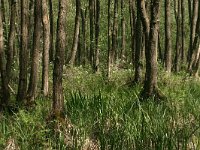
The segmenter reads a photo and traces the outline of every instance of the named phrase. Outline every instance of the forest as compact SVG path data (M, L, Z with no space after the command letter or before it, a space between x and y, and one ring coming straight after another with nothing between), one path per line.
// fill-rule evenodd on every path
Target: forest
M196 150L200 149L200 80L199 76L200 58L200 0L194 0L59 0L0 0L0 149L5 150L69 150Z

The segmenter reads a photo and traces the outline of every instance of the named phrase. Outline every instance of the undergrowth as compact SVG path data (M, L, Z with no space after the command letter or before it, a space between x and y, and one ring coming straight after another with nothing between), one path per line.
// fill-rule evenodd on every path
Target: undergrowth
M109 82L105 80L104 75L100 74L95 75L80 68L76 68L72 70L67 70L64 76L65 106L66 116L70 121L72 128L63 130L57 129L59 134L55 135L54 129L49 127L47 119L51 111L51 98L39 97L36 101L36 107L29 111L21 108L16 112L11 115L6 112L0 116L0 149L10 148L8 146L14 146L19 149L25 150L30 149L86 149L86 144L95 139L97 147L103 150L111 149L118 150L144 150L187 149L200 149L200 82L187 76L186 74L166 76L164 72L160 72L158 85L160 89L168 98L164 101L157 103L151 99L145 102L139 102L138 96L141 89L141 85L130 87L126 84L131 78L131 71L127 70L114 72Z

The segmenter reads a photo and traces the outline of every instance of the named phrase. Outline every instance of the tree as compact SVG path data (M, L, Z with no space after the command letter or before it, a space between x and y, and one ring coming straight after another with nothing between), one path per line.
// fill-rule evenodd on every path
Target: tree
M57 24L57 33L56 50L54 63L53 76L53 115L60 116L60 117L63 115L64 111L64 103L63 88L62 84L63 68L65 56L66 36L65 30L66 20L66 12L67 1L65 0L59 0L59 8Z
M75 23L74 32L73 43L72 47L71 54L69 62L70 65L73 66L75 62L75 59L77 51L79 39L80 22L81 6L80 0L76 0L76 10Z
M159 99L159 95L157 87L157 45L158 35L159 21L158 23L159 18L160 0L152 0L151 3L151 19L149 24L149 18L148 18L144 0L139 0L136 2L140 3L140 7L137 9L140 9L141 13L142 23L143 21L143 26L145 33L145 37L146 49L145 53L146 61L146 69L145 80L142 92L141 91L141 96L145 99L146 99L153 96L158 96Z
M100 0L96 0L96 5L95 9L96 7L95 12L96 12L95 15L95 52L93 66L93 70L95 73L99 71L99 54L100 56L99 47L99 40L100 24Z
M34 26L33 43L33 47L31 64L31 68L29 84L27 96L29 101L34 100L34 97L35 99L37 93L38 77L39 63L40 45L41 27L41 8L42 8L41 4L41 0L35 0L34 11Z
M111 19L110 14L111 0L108 0L108 17L107 15L108 22L107 31L108 29L107 33L108 41L108 51L107 49L108 53L107 64L108 65L107 70L107 77L110 78L111 70L112 61L111 58L112 53L111 44L111 28L110 30L111 26L111 21L110 17Z
M19 67L20 65L19 72L19 79L17 99L18 101L22 101L22 102L26 99L27 85L27 71L28 57L27 59L28 53L27 49L28 45L28 1L26 0L21 0L21 39L19 55Z
M1 12L0 15L0 65L1 81L1 88L2 92L1 97L2 95L1 99L2 97L1 105L6 105L4 106L8 105L9 100L10 98L10 94L8 86L8 79L6 73L6 64L5 60L4 47L4 40L3 31L3 27L2 12L0 11ZM2 1L0 0L0 6L2 3Z
M134 62L134 66L135 66L135 77L134 77L134 82L136 82L137 83L141 81L141 69L143 69L141 68L142 67L142 64L141 64L141 57L142 57L142 34L144 33L142 32L142 23L141 23L141 11L139 9L137 9L137 20L136 20L136 27L135 27L135 37L132 37L132 38L135 38L135 41L137 41L135 42L135 46L136 48L135 48L135 62ZM139 6L141 4L137 2L137 8L141 7ZM136 39L135 37L137 37Z
M171 72L172 64L172 51L171 47L172 49L171 34L171 17L170 13L172 12L170 12L171 8L170 10L171 6L171 0L165 0L165 56L164 60L165 64L165 70L169 73Z
M198 6L199 0L193 0L193 8L191 12L192 12L190 16L191 16L190 31L190 36L189 45L188 56L189 64L188 68L190 71L190 63L193 51L193 44L195 36L196 27L198 15Z
M16 2L15 0L11 0L11 10L10 25L10 29L8 39L8 45L7 60L6 69L8 80L10 80L11 73L13 61L14 53L14 49L15 33L15 22L16 18L15 20L16 16Z
M49 91L48 92L49 84L49 59L50 43L50 22L48 8L48 1L46 0L42 0L42 15L43 31L43 62L42 79L42 89L44 96L47 96Z

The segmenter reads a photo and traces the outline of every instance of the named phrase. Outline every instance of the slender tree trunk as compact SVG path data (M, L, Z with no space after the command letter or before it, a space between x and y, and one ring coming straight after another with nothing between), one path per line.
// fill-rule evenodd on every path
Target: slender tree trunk
M118 0L114 0L114 14L113 23L112 38L112 47L111 60L111 64L114 65L116 56L117 54L117 37L118 33L117 35L118 28L118 24L117 20L118 14Z
M4 41L7 45L8 37L7 25L7 21L6 18L7 20L6 14L5 1L3 0L1 0L1 4L0 7L2 15L3 26L4 34L3 32L4 36L4 40L5 39Z
M82 56L83 64L85 67L86 61L86 51L87 47L86 40L86 18L85 13L83 9L81 9L81 13L82 23L82 41L83 45Z
M171 0L165 0L165 62L164 60L165 64L165 70L169 73L171 73L172 63L172 48L171 33L171 17L170 13L172 12L170 12L171 8Z
M72 67L74 65L77 51L79 39L79 35L80 21L80 17L81 5L80 0L76 0L76 9L75 24L74 32L73 43L71 52L71 56L70 58L69 63Z
M15 0L11 0L11 11L10 24L10 28L8 40L8 44L7 59L6 69L8 80L10 80L12 68L13 62L14 53L14 49L15 33L15 22L16 18L15 20L16 16L16 2Z
M190 35L189 48L188 52L189 60L189 65L190 63L193 51L193 44L195 36L196 27L198 15L198 6L199 0L194 0L193 3L192 19L192 21L190 27Z
M62 82L63 70L64 63L65 57L66 36L65 28L66 22L66 15L67 9L66 11L67 1L65 0L59 0L59 8L57 24L57 36L56 47L56 51L54 63L53 76L53 114L60 117L64 114L64 99Z
M95 24L95 58L93 69L95 73L99 72L99 54L100 56L99 47L99 39L100 23L100 0L96 0L96 9Z
M138 83L139 82L141 81L142 69L141 71L142 67L142 63L141 59L142 51L141 53L142 49L142 34L143 36L142 30L141 15L141 11L138 9L137 10L137 18L136 22L135 35L137 38L135 38L135 42L136 40L135 44L136 48L135 53L135 75L134 82ZM137 2L137 8L141 8L140 7L140 3ZM134 38L133 36L132 38Z
M182 0L181 3L181 10L182 14L181 27L182 40L182 44L180 45L182 45L181 54L181 61L184 62L185 62L185 0Z
M89 10L90 24L90 51L89 60L92 67L93 69L94 55L94 2L96 1L92 0L89 0Z
M6 69L4 49L4 43L3 28L3 23L2 16L3 16L1 12L0 15L0 65L1 81L1 86L2 94L1 92L2 99L0 104L3 106L9 105L8 104L10 98L10 94L8 86L8 79L6 73ZM0 0L0 5L2 4L2 0Z
M121 0L121 31L122 41L121 39L122 43L121 41L122 45L121 48L121 52L120 59L123 61L121 62L125 61L125 56L126 58L125 54L126 50L125 52L126 48L126 26L125 17L124 10L125 12L124 8L125 10L125 5L124 0Z
M43 62L42 79L42 89L44 96L47 96L49 91L48 92L49 86L49 59L50 43L50 24L48 8L48 1L46 0L42 0L42 15L43 31Z
M180 69L180 62L181 50L182 44L181 46L182 41L181 43L182 40L181 39L182 35L181 30L181 0L178 0L178 4L177 8L178 6L177 19L176 21L177 25L176 40L176 48L175 61L175 65L174 63L175 67L175 72L178 72Z
M111 19L110 14L111 0L108 0L108 16L107 17L108 21L108 25L107 30L108 30L107 34L108 42L108 57L107 62L108 60L107 65L108 63L108 69L107 74L108 80L110 78L111 70L112 62L111 57L112 53L111 44Z
M20 67L19 72L19 84L17 98L18 101L24 101L26 97L27 87L27 74L28 54L27 48L28 46L28 1L26 0L21 0L21 46L19 54L19 63Z
M135 62L135 49L136 45L135 40L136 39L135 36L137 34L135 28L137 28L136 25L137 27L135 20L136 20L135 7L135 0L129 0L129 4L130 18L131 34L131 46L132 60L132 64L136 63Z
M41 4L41 0L35 0L34 17L34 26L33 43L33 50L32 54L31 67L30 78L28 90L28 99L29 101L34 100L37 94L38 76L39 65L40 49L40 45L41 27L41 8L42 8Z
M50 24L50 47L49 56L49 60L52 62L54 59L54 21L53 20L54 16L53 11L53 7L52 0L49 0L49 10Z

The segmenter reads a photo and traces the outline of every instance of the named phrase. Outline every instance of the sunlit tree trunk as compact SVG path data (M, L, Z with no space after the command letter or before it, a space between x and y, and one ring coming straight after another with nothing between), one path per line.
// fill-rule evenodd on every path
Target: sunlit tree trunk
M165 59L164 57L165 70L169 73L171 73L172 63L172 48L171 33L171 13L170 15L171 11L170 12L171 8L171 0L165 0Z
M57 24L57 33L56 50L54 63L53 76L53 114L61 117L64 113L64 99L62 82L63 70L64 63L65 57L66 36L65 28L66 26L66 15L67 9L66 11L67 1L65 0L59 0L59 8Z
M151 15L150 24L148 19L147 12L145 6L145 1L143 0L138 0L137 2L141 3L140 4L139 10L140 9L142 18L143 26L145 32L145 36L147 36L145 41L146 43L146 69L145 80L142 92L141 91L141 96L145 99L156 95L159 96L158 94L157 87L157 45L158 39L159 19L159 14L160 4L160 0L152 0L151 3Z
M35 0L34 13L34 26L33 43L33 48L31 60L31 68L29 84L27 96L29 101L34 100L34 97L35 99L37 93L38 79L39 64L40 50L40 45L41 27L41 7L41 0Z
M72 67L74 65L77 51L79 39L79 35L80 21L80 17L81 5L80 0L76 0L76 9L75 24L74 32L73 43L71 52L70 61L69 59L69 63Z
M108 66L107 71L107 77L110 78L111 72L112 61L111 58L112 53L111 44L111 21L110 12L111 4L111 0L108 0L108 13L107 20L108 18L107 22L108 21L107 31L108 29L107 33L108 43L108 57L107 62Z
M42 73L42 89L44 96L47 96L49 91L48 89L49 89L49 59L50 43L50 24L48 8L48 1L46 0L42 0L42 15L43 31L43 63L42 68L43 66Z

